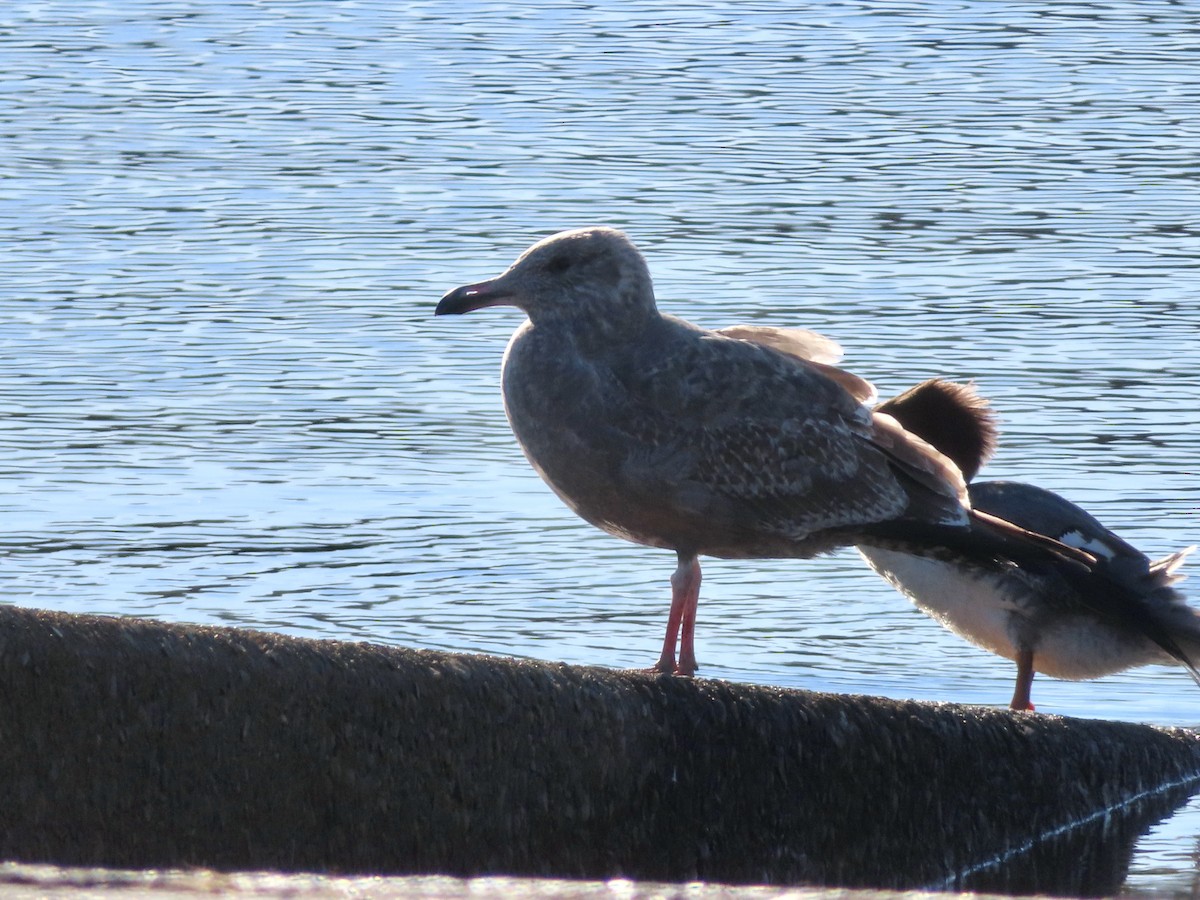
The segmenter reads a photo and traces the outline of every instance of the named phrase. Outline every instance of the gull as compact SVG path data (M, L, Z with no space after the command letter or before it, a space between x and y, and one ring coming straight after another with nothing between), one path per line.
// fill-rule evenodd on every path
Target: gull
M808 558L848 545L875 545L908 553L945 545L992 558L1010 545L1049 544L1081 565L1091 557L971 510L964 479L952 460L869 405L877 398L870 383L830 364L838 345L812 332L747 325L711 332L658 310L648 264L626 234L606 226L560 232L535 243L498 277L456 288L440 298L435 315L460 314L495 306L515 306L528 316L509 341L502 363L503 402L512 430L532 467L571 510L610 535L676 553L670 612L656 671L691 676L697 669L694 639L701 574L699 558Z

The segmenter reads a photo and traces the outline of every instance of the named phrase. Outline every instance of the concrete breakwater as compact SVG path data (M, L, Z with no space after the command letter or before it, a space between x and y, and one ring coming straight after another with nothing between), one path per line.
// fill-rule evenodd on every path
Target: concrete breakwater
M890 887L939 886L1101 893L1119 883L1132 842L1144 828L1184 800L1200 777L1200 738L1188 731L957 706L825 694L544 663L288 637L238 629L185 626L4 607L0 617L0 860L82 866L187 867L365 873L484 874Z

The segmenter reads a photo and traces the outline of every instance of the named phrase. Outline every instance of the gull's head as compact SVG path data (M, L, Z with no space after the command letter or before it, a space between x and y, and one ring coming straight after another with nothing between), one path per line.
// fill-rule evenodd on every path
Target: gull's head
M459 314L488 306L509 305L522 309L534 323L556 321L604 322L613 323L635 321L656 313L652 284L647 266L641 254L623 232L607 227L591 227L557 233L531 246L501 275L493 279L456 288L443 296L434 315Z

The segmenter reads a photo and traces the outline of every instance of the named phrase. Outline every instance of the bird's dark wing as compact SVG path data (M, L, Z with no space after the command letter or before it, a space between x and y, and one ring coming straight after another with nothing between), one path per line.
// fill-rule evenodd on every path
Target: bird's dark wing
M755 521L756 527L801 538L816 531L910 515L950 524L966 522L966 488L954 465L888 417L875 415L857 399L865 392L845 388L847 379L867 384L845 372L845 380L829 376L827 367L778 351L761 342L698 331L681 323L675 334L654 336L658 354L630 353L637 364L613 368L621 389L620 418L611 417L611 424L625 432L625 445L641 449L625 471L648 482L674 478L684 496Z
M841 359L842 348L830 338L808 330L741 325L719 330L719 334L762 345L792 357L798 365L837 384L859 403L870 405L876 401L877 393L873 385L864 379L829 364ZM960 505L969 505L960 483L960 473L954 473L955 466L940 451L914 432L908 431L891 415L875 415L870 440L889 456L902 477L909 477L943 498L952 497ZM889 413L885 403L876 413ZM918 519L925 516L919 511L913 510ZM921 500L918 490L916 500Z

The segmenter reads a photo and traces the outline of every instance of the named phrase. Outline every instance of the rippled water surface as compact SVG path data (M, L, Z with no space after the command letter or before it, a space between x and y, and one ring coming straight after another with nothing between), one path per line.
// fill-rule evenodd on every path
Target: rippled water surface
M1187 4L844 2L803 7L661 3L346 3L16 2L7 5L0 100L0 349L3 353L0 485L6 600L19 605L258 627L284 632L626 667L653 661L665 621L673 556L620 543L573 518L528 469L505 423L497 385L501 352L520 315L508 309L434 321L432 307L446 288L496 274L532 240L565 227L603 222L627 229L647 254L663 309L713 328L745 321L819 329L846 346L845 365L891 394L931 374L974 380L1003 414L1004 444L987 475L1033 481L1067 495L1154 556L1200 540L1200 223L1197 48L1200 22ZM704 675L761 684L1004 705L1013 668L943 632L845 551L821 560L706 563L697 641ZM1038 678L1033 697L1044 712L1184 725L1200 724L1200 691L1181 670L1153 667L1080 685ZM1187 880L1200 819L1194 811L1156 853L1184 847L1165 871Z

